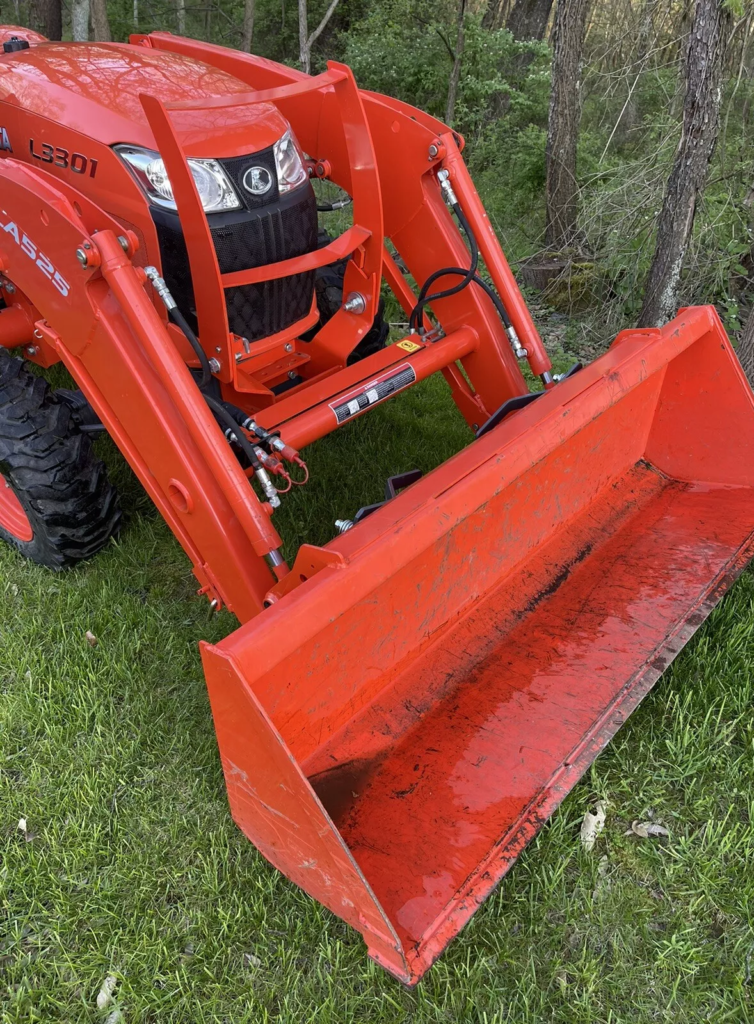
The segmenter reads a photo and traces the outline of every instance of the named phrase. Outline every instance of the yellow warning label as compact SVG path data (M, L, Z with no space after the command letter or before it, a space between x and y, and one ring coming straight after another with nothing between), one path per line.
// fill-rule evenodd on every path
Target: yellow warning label
M422 346L411 340L406 339L398 343L397 342L397 347L409 353L417 352Z

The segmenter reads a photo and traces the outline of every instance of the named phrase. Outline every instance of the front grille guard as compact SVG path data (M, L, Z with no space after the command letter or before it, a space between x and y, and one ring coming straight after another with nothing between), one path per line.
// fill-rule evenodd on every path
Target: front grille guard
M350 310L343 308L314 336L313 347L318 343L331 355L344 360L371 327L377 311L382 269L383 213L376 159L361 99L351 70L332 61L322 75L269 89L251 91L234 96L164 104L153 95L141 94L140 99L171 182L186 245L195 297L199 339L205 351L221 364L217 376L246 390L236 368L244 356L243 342L229 331L225 290L305 273L350 256L344 290L358 292L365 300ZM219 106L248 106L297 99L305 96L308 102L301 105L302 115L312 117L312 101L321 108L327 103L327 116L339 115L350 166L355 169L350 181L354 218L354 225L325 247L294 258L232 273L221 273L210 229L185 155L169 114L171 110L208 109ZM307 317L266 341L271 349L309 328L317 320L316 303ZM296 132L296 120L286 103L286 115Z

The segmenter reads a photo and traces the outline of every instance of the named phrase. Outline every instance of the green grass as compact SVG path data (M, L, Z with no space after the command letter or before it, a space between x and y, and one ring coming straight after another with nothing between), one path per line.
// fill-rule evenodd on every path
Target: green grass
M4 1024L104 1022L94 1002L105 975L116 974L124 1024L257 1024L268 1021L372 1024L378 1022L746 1022L754 1019L754 574L745 574L472 921L413 992L407 991L368 960L359 936L269 867L230 820L197 647L200 638L219 639L236 625L228 614L210 618L205 601L197 599L186 559L116 452L104 441L104 451L122 495L127 521L121 538L92 562L60 576L25 563L7 548L0 551L0 593L3 603L0 649L0 1021ZM428 469L470 440L440 379L429 381L316 445L309 452L313 483L288 501L277 519L290 553L302 539L321 543L332 535L332 521L379 497L387 474L416 467ZM590 855L582 850L578 833L583 812L596 795L609 801L606 829ZM645 840L623 834L649 808L671 831L666 840ZM99 639L96 648L86 642L87 629ZM26 818L27 837L16 825Z

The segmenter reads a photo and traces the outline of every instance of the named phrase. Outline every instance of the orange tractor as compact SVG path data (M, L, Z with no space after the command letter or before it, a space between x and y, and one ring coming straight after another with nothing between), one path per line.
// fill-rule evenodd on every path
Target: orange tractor
M61 44L6 26L0 39L0 533L27 556L54 569L94 554L119 527L119 505L88 435L106 429L179 539L207 600L236 614L240 628L202 654L233 817L259 850L288 877L362 933L370 955L396 977L413 985L466 922L751 558L754 532L754 400L713 307L687 308L662 329L623 331L604 356L558 380L464 165L459 135L405 103L359 89L348 67L334 63L314 78L257 57L163 33L133 37L128 44ZM288 566L273 518L290 485L306 482L305 447L434 373L441 373L472 432L468 447L426 476L391 480L382 504L345 512L326 545L303 544ZM313 178L335 182L352 202L352 225L336 239L320 236ZM381 313L382 287L390 288L410 321L406 337L388 345ZM52 391L15 354L45 368L61 360L79 389ZM530 393L520 367L525 363L543 386Z

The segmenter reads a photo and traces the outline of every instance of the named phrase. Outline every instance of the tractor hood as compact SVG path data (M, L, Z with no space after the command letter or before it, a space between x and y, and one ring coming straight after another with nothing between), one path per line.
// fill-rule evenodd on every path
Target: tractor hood
M54 121L107 145L126 142L157 149L140 101L140 94L151 94L167 104L253 93L251 87L238 79L193 58L128 44L42 43L21 51L0 56L0 100ZM213 157L241 155L268 147L286 131L288 124L272 103L249 104L209 109L175 110L170 114L187 155Z

